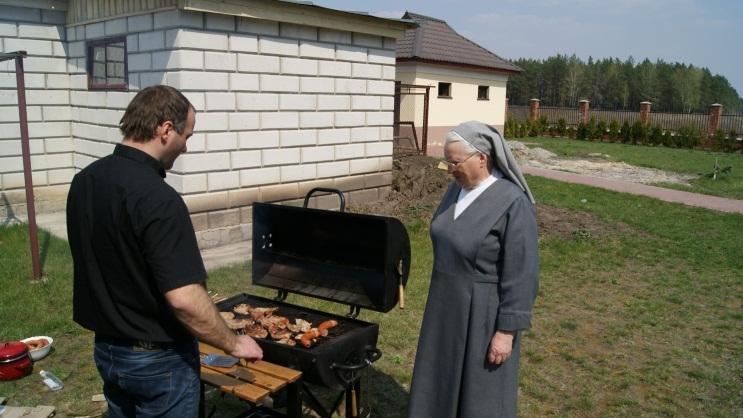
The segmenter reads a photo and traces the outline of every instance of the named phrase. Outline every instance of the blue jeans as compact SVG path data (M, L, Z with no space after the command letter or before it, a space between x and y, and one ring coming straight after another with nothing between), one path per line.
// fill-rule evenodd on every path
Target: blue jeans
M186 342L174 343L164 348L141 348L135 345L109 341L103 338L96 338L94 359L99 372L104 382L103 390L109 406L108 416L113 418L126 417L151 417L194 418L198 416L200 393L200 362L196 340Z

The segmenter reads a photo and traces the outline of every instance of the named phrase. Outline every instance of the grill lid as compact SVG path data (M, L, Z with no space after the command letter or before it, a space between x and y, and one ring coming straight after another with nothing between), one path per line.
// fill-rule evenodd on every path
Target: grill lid
M402 223L395 218L262 203L253 203L253 224L252 275L254 284L351 305L356 310L361 307L383 312L391 310L397 302L399 285L407 282L410 263L410 247L408 235ZM331 189L320 189L338 193L343 204L342 192ZM305 200L305 206L310 195L318 189L312 189Z

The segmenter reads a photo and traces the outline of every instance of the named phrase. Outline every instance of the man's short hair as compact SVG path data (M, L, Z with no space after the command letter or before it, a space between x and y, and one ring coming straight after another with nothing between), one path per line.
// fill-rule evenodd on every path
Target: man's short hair
M120 122L119 127L121 132L125 138L138 142L147 142L155 136L156 128L167 121L172 121L175 131L180 134L184 132L189 109L195 108L182 93L173 87L162 85L146 87L136 95L129 104Z

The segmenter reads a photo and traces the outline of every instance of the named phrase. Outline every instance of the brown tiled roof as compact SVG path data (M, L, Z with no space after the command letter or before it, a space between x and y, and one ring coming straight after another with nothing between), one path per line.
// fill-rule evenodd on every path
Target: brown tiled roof
M409 12L405 12L402 18L415 21L419 26L414 29L407 30L405 37L397 42L396 55L398 61L405 61L414 60L428 62L480 68L510 72L522 72L521 68L513 64L462 36L455 31L443 20Z

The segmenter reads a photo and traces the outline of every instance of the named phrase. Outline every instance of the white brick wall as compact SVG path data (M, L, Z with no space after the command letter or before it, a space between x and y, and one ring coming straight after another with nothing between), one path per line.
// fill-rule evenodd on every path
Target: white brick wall
M248 52L252 53L257 52L258 48L257 36L253 35L243 34L229 34L229 51Z
M260 128L260 123L259 114L254 112L229 112L229 121L228 125L230 130L235 131L256 130Z
M302 77L300 81L300 88L303 93L332 93L335 91L334 82L333 78L307 77Z
M207 173L208 190L212 191L236 189L240 186L240 179L239 172L233 171L228 172L211 172Z
M56 11L44 11L28 7L0 6L0 52L26 50L29 56L24 59L24 63L29 144L33 171L32 176L35 186L68 183L73 165L73 149L71 133L70 78L68 73L65 46L67 31L64 26L64 14ZM11 59L0 64L0 174L0 191L24 187L19 120L14 63Z
M244 187L249 186L277 183L281 181L280 171L280 167L271 167L267 168L242 170L240 172L240 185Z
M206 143L207 151L216 151L235 150L237 147L237 133L233 132L220 132L216 133L206 133Z
M188 152L178 159L167 181L182 193L204 193L373 172L390 168L394 79L394 44L377 36L245 18L180 11L168 11L114 19L65 29L59 14L48 17L60 21L55 25L43 25L41 12L24 15L30 23L10 24L0 20L1 45L21 46L38 52L26 61L29 109L36 163L45 169L34 174L49 184L67 183L75 170L107 154L120 139L117 124L125 108L138 89L162 82L182 90L197 108L196 133L188 142ZM126 33L130 92L89 92L86 85L85 40ZM17 116L2 106L14 106L16 98L3 92L15 88L15 80L0 73L0 122L8 122L0 127L0 137L12 139ZM12 142L0 140L0 158L15 158L20 152ZM17 163L4 159L2 180L18 175Z
M282 110L315 110L317 107L317 96L313 95L291 94L282 94L279 98L279 108Z
M320 146L316 147L303 147L301 150L301 159L303 163L311 162L326 161L332 161L334 158L334 152L335 150L333 146Z
M279 95L271 93L237 93L237 106L238 110L279 110Z
M300 181L313 179L317 177L317 170L315 165L312 164L308 165L289 165L281 167L281 182L287 182Z
M342 129L330 129L322 130L318 131L318 144L329 144L350 143L350 129L346 128Z
M257 150L251 151L238 151L231 154L232 162L232 169L248 168L253 167L259 167L261 164L261 152Z
M297 148L289 148L287 149L267 149L262 151L262 159L264 166L296 164L300 162L300 150Z
M243 132L239 133L239 145L240 149L250 149L273 148L279 148L279 131L255 131L253 132Z
M273 75L261 74L259 80L261 92L262 91L291 92L295 92L299 90L299 77L293 76Z
M281 59L281 63L280 67L283 74L318 75L318 64L317 60L311 59L293 58L285 57Z
M313 130L285 130L280 132L280 147L289 147L309 145L316 145L317 141L317 133Z
M319 95L317 98L318 101L317 106L318 110L350 110L350 104L351 96L337 95Z
M243 72L270 73L279 73L280 61L279 57L271 56L262 56L250 54L238 54L238 71Z
M212 153L193 153L189 152L182 155L175 161L173 169L177 172L184 173L191 173L224 170L228 170L230 167L230 153L226 152Z
M300 114L300 128L313 128L332 127L334 122L334 112L311 112L304 112Z
M168 48L189 48L207 50L215 50L226 51L228 48L228 36L224 34L192 30L188 29L171 29L166 32L166 36ZM140 51L142 48L140 36ZM157 34L162 32L153 32Z
M380 96L352 96L352 104L351 106L352 110L379 110L381 105Z
M268 113L264 112L260 114L261 124L261 129L289 129L298 128L299 122L298 117L298 113L294 112L270 112Z
M260 53L287 56L298 56L298 41L291 39L274 38L268 37L264 37L260 39L258 44Z
M236 94L231 92L207 92L205 95L206 98L205 107L210 110L235 110L236 106Z
M350 165L349 161L339 161L337 162L321 163L317 164L317 175L319 178L348 176L350 173Z
M204 67L206 70L229 71L235 71L236 67L236 55L232 53L218 52L206 52L205 55Z
M323 76L346 77L350 77L352 73L352 63L348 62L334 61L319 61L319 74Z
M259 88L259 78L257 74L253 74L231 73L229 76L229 86L230 90L235 91L257 91Z
M299 47L299 55L303 57L319 58L326 59L331 59L335 58L335 46L332 44L312 42L305 41L301 41Z

